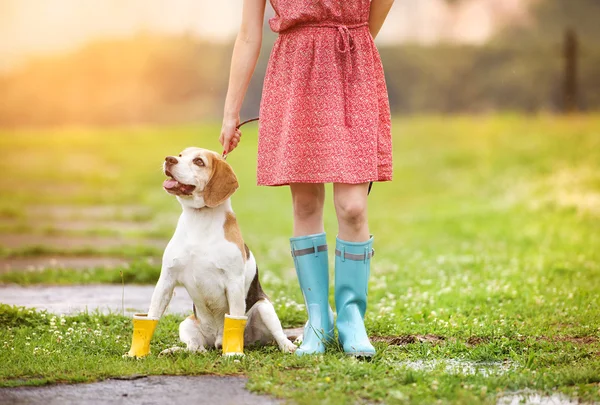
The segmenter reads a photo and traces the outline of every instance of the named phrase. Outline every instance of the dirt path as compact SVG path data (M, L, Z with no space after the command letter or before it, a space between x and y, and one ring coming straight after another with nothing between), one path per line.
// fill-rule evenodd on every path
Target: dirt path
M111 404L145 404L149 405L176 404L247 405L261 404L265 405L282 403L270 397L252 394L245 389L247 379L243 377L221 376L150 376L133 380L123 380L111 379L96 383L71 385L56 385L40 387L30 387L4 388L0 389L0 404L27 405L52 405L85 404L90 405Z

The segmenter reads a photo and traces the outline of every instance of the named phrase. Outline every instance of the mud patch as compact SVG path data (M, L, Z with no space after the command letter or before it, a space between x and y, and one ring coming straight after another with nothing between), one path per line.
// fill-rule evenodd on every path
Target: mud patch
M550 340L554 342L566 342L583 345L596 343L599 339L597 337L593 336L576 337L562 336L554 336L556 337L548 338L544 338Z
M487 337L472 336L467 339L466 344L466 345L471 346L476 346L481 344L485 344L489 343L490 339Z
M279 400L266 396L261 396L248 392L245 388L247 381L246 377L220 376L151 376L132 380L111 379L96 383L71 385L56 385L41 387L30 387L4 388L0 389L0 403L8 403L16 405L29 404L51 405L56 404L134 404L197 403L208 403L213 405L230 404L246 404L250 405L259 404L280 404Z
M429 343L434 345L446 342L454 342L458 339L452 338L447 338L443 336L429 334L425 335L411 335L389 336L372 336L371 339L374 342L381 342L395 346L401 346L416 343ZM565 342L582 345L585 345L597 343L600 339L594 336L573 337L571 336L555 336L553 337L539 336L532 337L528 336L523 336L518 339L521 343L531 338L537 341L556 342ZM490 343L491 339L489 337L471 336L464 342L468 346L475 346Z
M0 273L5 273L13 271L41 271L47 269L61 269L78 270L102 268L105 269L111 269L129 264L128 260L123 259L116 257L61 257L45 256L43 257L19 257L7 259L0 259Z
M522 342L525 341L529 338L531 338L537 341L552 342L554 343L559 342L563 342L581 345L593 344L598 342L600 340L594 336L554 336L550 337L546 336L535 336L531 337L523 336L518 339Z
M375 336L370 339L374 342L382 342L391 345L399 346L416 343L424 343L439 344L445 341L446 339L445 337L437 335L428 334L426 335L412 335L390 336Z

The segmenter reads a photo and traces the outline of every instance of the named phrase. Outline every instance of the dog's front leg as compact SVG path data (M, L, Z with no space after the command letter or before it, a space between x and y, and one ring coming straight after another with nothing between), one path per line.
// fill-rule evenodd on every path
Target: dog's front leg
M245 303L244 280L243 276L232 280L228 280L226 287L226 295L230 313L225 315L223 333L223 343L222 348L224 356L243 355L244 337L244 332L247 319L245 315Z
M148 318L158 320L163 314L171 300L176 283L175 277L168 271L163 270L158 281L153 293L150 306L148 313Z
M133 321L134 328L133 332L131 348L127 354L130 357L143 357L150 354L150 343L155 329L159 319L163 314L172 297L173 291L176 284L176 279L172 273L167 269L163 267L159 280L153 293L148 314L135 314Z
M229 315L236 317L240 317L245 316L245 310L246 312L245 302L244 279L244 278L233 280L228 280L226 287L226 294L229 310Z

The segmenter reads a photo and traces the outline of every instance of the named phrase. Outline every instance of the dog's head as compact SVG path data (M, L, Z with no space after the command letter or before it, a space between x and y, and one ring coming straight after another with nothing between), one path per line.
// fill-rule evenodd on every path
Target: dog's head
M164 172L169 178L164 181L163 188L169 193L176 196L182 205L194 208L215 207L226 201L235 191L239 186L233 169L218 153L200 148L191 147L184 150L177 156L167 156L163 166Z

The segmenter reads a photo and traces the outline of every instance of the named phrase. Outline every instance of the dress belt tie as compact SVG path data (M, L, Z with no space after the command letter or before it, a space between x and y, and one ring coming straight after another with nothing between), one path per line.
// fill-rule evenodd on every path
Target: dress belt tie
M364 21L363 23L343 25L345 24L329 23L303 23L289 28L290 31L298 28L309 27L328 28L337 29L338 33L338 38L336 44L336 50L344 56L344 69L344 107L345 123L347 126L351 126L351 118L349 112L349 103L348 99L349 91L349 79L352 73L352 57L351 53L355 48L354 40L350 31L362 27L368 27L369 23Z

